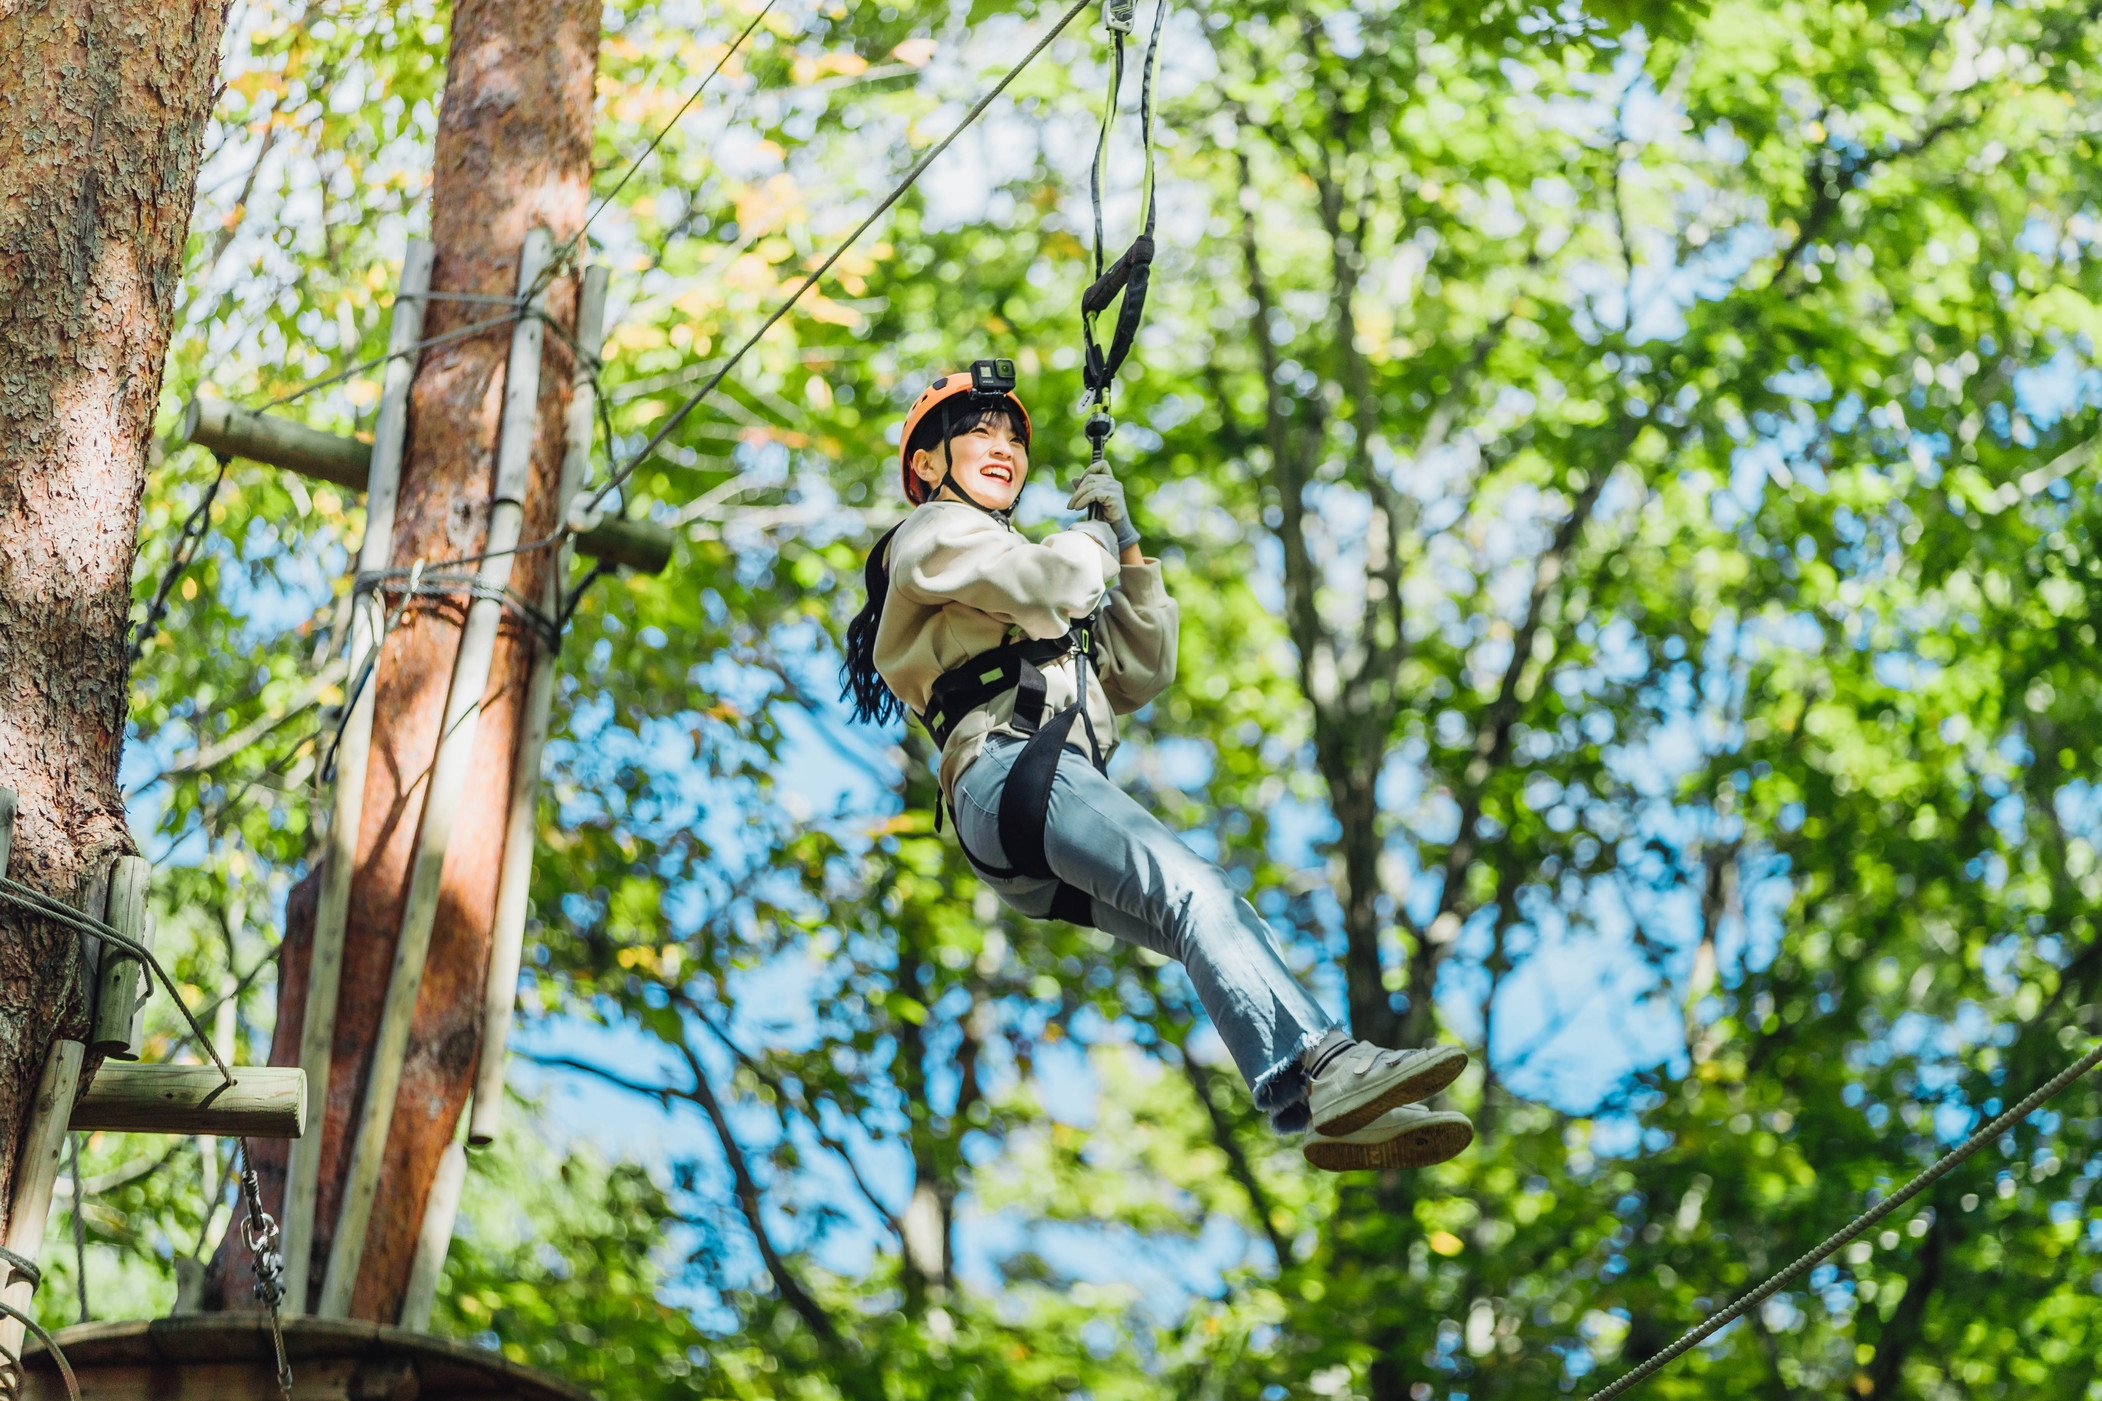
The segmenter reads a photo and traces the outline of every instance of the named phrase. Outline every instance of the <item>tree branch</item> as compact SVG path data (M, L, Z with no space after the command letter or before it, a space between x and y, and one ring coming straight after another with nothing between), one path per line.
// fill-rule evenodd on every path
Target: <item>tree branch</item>
M1233 1122L1224 1109L1213 1101L1211 1094L1214 1082L1210 1070L1198 1062L1185 1047L1178 1047L1185 1075L1195 1096L1210 1120L1215 1142L1228 1159L1230 1173L1248 1198L1250 1206L1272 1248L1280 1270L1289 1265L1293 1259L1288 1241L1274 1223L1271 1203L1237 1137Z

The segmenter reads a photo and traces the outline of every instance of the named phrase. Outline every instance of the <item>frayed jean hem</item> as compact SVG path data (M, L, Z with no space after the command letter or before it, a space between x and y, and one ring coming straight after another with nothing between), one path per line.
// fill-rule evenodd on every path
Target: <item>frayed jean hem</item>
M1255 1106L1269 1115L1273 1128L1282 1134L1293 1135L1305 1132L1311 1122L1308 1101L1310 1085L1305 1056L1326 1037L1328 1029L1308 1029L1287 1058L1259 1076L1251 1089Z

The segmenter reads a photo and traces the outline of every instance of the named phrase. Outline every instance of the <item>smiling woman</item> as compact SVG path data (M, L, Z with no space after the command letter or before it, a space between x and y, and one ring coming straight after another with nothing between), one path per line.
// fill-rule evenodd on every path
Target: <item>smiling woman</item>
M1174 682L1179 611L1164 587L1160 562L1142 554L1123 489L1098 454L1066 504L1099 515L1033 544L1015 531L1009 516L1027 475L1028 414L1014 391L1013 361L978 360L967 373L940 376L915 401L901 433L901 485L917 509L870 551L867 604L850 627L845 691L861 720L882 720L909 709L940 746L939 785L964 855L995 893L1019 913L1097 928L1183 965L1260 1107L1287 1133L1311 1128L1306 1160L1323 1169L1420 1167L1453 1157L1473 1140L1464 1115L1419 1107L1458 1076L1468 1057L1457 1046L1386 1052L1343 1033L1290 973L1271 930L1215 864L1198 855L1105 776L1119 716L1143 708Z

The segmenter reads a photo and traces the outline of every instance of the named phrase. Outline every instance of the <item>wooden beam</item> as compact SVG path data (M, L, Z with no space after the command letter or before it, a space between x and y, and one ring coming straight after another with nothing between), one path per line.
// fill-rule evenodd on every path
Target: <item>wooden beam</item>
M235 1083L227 1088L214 1066L103 1062L87 1091L74 1102L69 1127L77 1131L112 1131L296 1139L305 1132L307 1089L306 1073L298 1067L234 1066Z
M228 456L239 457L318 479L348 490L362 490L366 483L373 445L315 429L286 419L202 397L191 400L179 432L183 440ZM668 564L675 542L671 529L657 522L607 519L573 536L577 551L595 559L643 573L660 574Z
M667 567L674 545L673 531L657 522L617 518L601 518L595 525L574 535L577 550L603 563L622 566L643 574L659 574Z

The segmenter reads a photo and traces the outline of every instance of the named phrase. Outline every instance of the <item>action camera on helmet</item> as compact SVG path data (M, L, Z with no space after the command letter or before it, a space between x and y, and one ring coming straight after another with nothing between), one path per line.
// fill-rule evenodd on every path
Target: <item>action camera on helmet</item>
M1017 384L1014 360L1009 359L980 359L970 365L973 394L1003 396L1012 392Z

